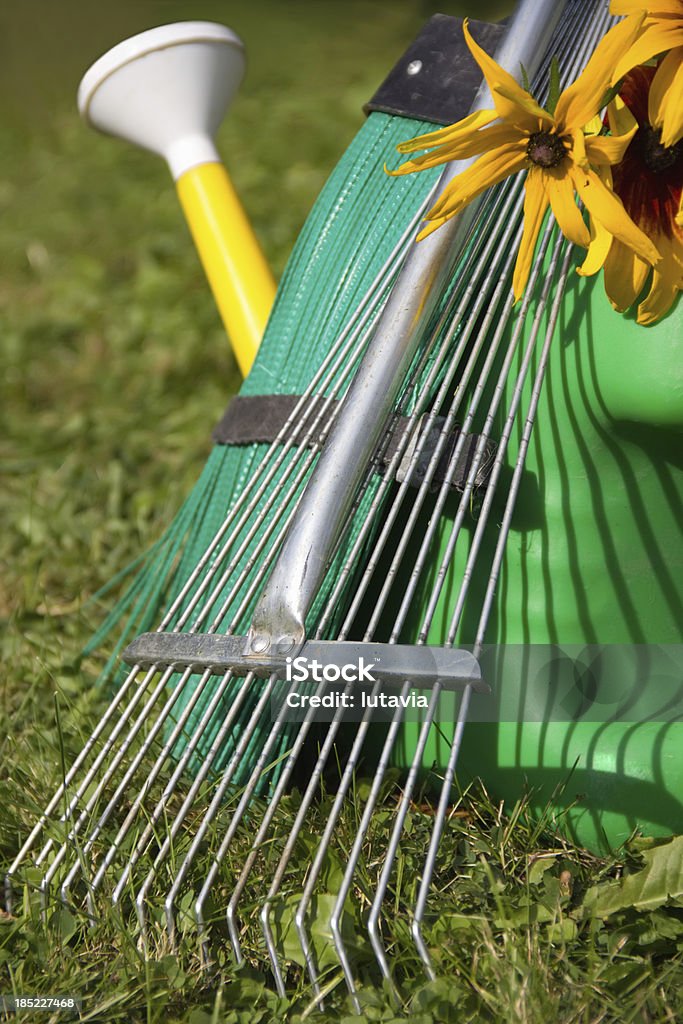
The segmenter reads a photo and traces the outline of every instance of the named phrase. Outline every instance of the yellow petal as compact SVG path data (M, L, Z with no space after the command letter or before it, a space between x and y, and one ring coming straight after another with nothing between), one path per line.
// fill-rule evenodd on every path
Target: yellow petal
M585 124L583 129L585 134L589 136L600 135L603 127L603 121L599 114L597 114Z
M416 241L421 241L448 221L451 215L444 215L444 216L432 219L426 222L416 237Z
M515 80L511 75L496 63L473 39L468 27L468 18L463 21L463 30L466 42L474 58L482 71L491 92L496 109L500 117L528 131L538 130L540 120L542 124L552 125L552 119L529 94Z
M612 102L608 105L607 112L610 129L614 135L621 135L628 134L634 127L637 131L638 123L636 119L620 96L617 95Z
M446 187L444 191L428 214L427 219L437 218L445 215L452 216L463 208L485 189L494 185L526 166L526 147L522 145L509 145L482 156L466 170L454 178Z
M683 235L674 232L673 237L661 236L661 242L658 238L658 244L661 248L663 260L663 265L668 267L673 277L678 283L679 287L683 288Z
M628 15L638 13L643 13L646 9L646 5L640 0L611 0L610 7L610 13L614 15Z
M470 140L462 140L458 143L450 144L437 147L430 151L405 162L394 169L389 169L385 163L384 167L385 172L391 176L400 176L435 167L454 160L463 159L479 155L483 149L477 139Z
M480 128L489 124L497 118L497 112L493 110L484 110L475 112L456 123L411 139L401 143L396 146L397 151L403 154L425 149L448 142L457 140L462 136L469 136Z
M679 46L683 45L683 21L677 22L672 20L667 22L657 22L647 23L641 36L626 51L616 65L611 82L616 83L632 68L649 60L659 54Z
M619 198L604 185L597 174L591 170L585 171L578 168L572 168L571 172L575 187L584 204L595 220L603 225L614 237L618 238L649 263L655 263L660 259L660 254L649 238L631 220Z
M605 290L616 311L623 312L630 307L642 291L650 269L649 265L638 257L634 252L617 239L614 239L605 263L604 278Z
M681 0L610 0L609 9L612 14L631 14L635 11L644 11L649 14L681 14Z
M579 78L560 94L555 110L555 120L559 131L580 128L592 119L600 109L607 89L613 76L614 67L620 56L629 48L639 32L643 16L637 15L626 19L613 27L601 40Z
M654 270L652 286L646 299L639 305L638 310L637 322L643 326L650 326L663 317L670 309L679 294L679 289L671 278Z
M526 149L528 145L528 136L515 126L504 123L498 123L478 133L478 138L482 140L482 151L490 151L505 145L521 145Z
M533 167L529 170L525 183L524 218L524 228L513 276L513 292L516 303L522 296L529 278L538 235L540 231L545 213L549 202L544 183L544 176L540 169Z
M611 0L610 7L610 13L617 15L627 15L635 13L661 14L669 14L680 15L680 0Z
M498 124L484 131L476 132L468 138L464 137L458 141L445 143L436 147L432 151L408 161L395 170L386 172L393 175L406 174L452 161L473 157L509 145L528 146L527 138L521 134L519 130L507 124Z
M528 101L522 106L515 93L502 84L495 87L492 94L496 105L505 105L506 101L509 101L508 105L513 104L505 119L527 133L547 129L552 129L554 122L552 117L538 105L536 101L528 94L524 93Z
M405 162L394 169L389 168L385 162L384 167L384 172L390 176L400 176L409 174L435 167L447 162L452 159L449 155L447 149L445 152L440 148L434 151Z
M516 144L525 148L528 144L527 137L513 126L501 123L484 130L461 135L456 139L444 143L423 154L403 163L397 168L389 170L385 164L385 172L392 176L404 175L440 165L451 161L465 159L489 152L494 149Z
M576 204L573 184L567 174L555 171L545 171L544 178L545 188L553 213L564 236L575 244L588 249L590 242L590 233Z
M649 122L662 129L661 142L668 147L673 147L683 136L683 47L677 47L668 54L658 67L649 91Z
M637 122L630 131L622 135L594 137L587 137L585 141L587 157L591 164L603 164L608 166L620 163L638 128Z
M591 276L599 271L603 266L608 256L613 240L612 235L600 224L595 222L593 218L590 218L590 232L591 240L586 258L581 266L577 268L577 273L582 276Z
M582 129L579 128L571 133L572 142L571 147L571 158L578 165L588 167L586 147L586 140Z

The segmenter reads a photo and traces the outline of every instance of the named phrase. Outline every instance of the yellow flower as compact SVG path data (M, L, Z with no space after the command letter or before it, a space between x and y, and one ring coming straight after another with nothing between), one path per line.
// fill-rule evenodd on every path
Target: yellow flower
M622 21L601 41L581 76L559 96L553 116L545 110L518 83L474 42L465 19L463 27L467 45L480 67L491 91L495 109L476 112L458 123L398 145L399 153L412 153L429 147L432 151L411 159L389 174L406 174L451 161L480 155L470 167L450 181L426 218L428 223L417 238L426 236L460 211L483 191L522 169L529 169L525 183L524 229L513 277L513 290L516 302L521 297L527 282L543 218L549 204L564 235L572 242L587 248L591 237L574 198L577 193L596 222L651 264L660 258L650 239L629 219L620 200L612 193L596 170L619 162L631 138L585 136L583 127L599 112L616 60L635 40L641 18Z
M611 169L606 169L607 183L612 185L633 221L653 239L663 258L654 270L648 293L638 307L638 322L646 326L656 322L670 309L683 285L683 224L678 222L683 186L683 141L672 147L665 147L649 121L649 101L657 75L654 67L640 66L631 70L624 79L619 96L609 107L610 125L614 133L626 132L631 141L622 161ZM614 308L622 313L635 302L645 287L650 270L648 264L602 227L592 223L592 242L585 262L579 270L580 274L593 274L604 266L604 288Z
M667 54L659 65L650 91L649 108L649 123L661 130L661 142L669 148L683 138L683 0L612 0L610 9L613 14L622 14L640 22L638 37L617 63L612 80L615 84L631 69L650 60L660 54Z

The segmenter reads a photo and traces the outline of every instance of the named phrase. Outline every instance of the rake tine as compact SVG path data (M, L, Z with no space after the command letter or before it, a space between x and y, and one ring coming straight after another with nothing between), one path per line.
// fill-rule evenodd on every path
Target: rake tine
M571 247L565 246L565 253L559 280L556 286L547 329L534 382L530 406L525 419L524 430L509 492L492 569L475 642L475 652L481 648L489 615L492 598L500 567L523 470L541 388L544 378L550 348L570 267ZM430 979L434 981L435 973L422 933L422 927L430 887L444 824L472 690L468 686L463 694L452 747L444 775L440 798L415 909L411 930L412 936Z
M399 707L392 718L373 779L371 787L353 845L348 858L348 863L330 919L330 925L336 950L340 960L348 989L352 998L356 1012L361 1013L361 1007L356 994L356 986L351 963L346 950L341 927L341 920L344 908L362 852L362 848L380 795L397 735L403 719L403 710ZM406 682L401 692L404 697L409 693L410 683ZM365 736L358 736L358 750ZM355 769L355 763L350 759L351 772Z
M21 863L33 847L36 840L50 819L52 813L67 794L69 785L73 780L78 770L85 761L113 717L115 712L132 686L140 670L137 665L131 672L86 743L63 781L60 785L9 868L5 878L6 909L10 913L12 908L12 879ZM66 821L72 813L75 802L82 794L78 793L59 821ZM117 733L113 733L100 757L100 764L112 747ZM144 688L153 674L148 672L142 687L138 690L137 701L141 698ZM118 729L122 729L127 717L120 719ZM125 715L132 713L132 707L129 708ZM47 842L51 849L52 840Z
M155 781L171 754L176 741L184 731L191 713L201 696L211 674L207 671L201 678L182 714L149 773L142 788L139 792L93 880L91 894L98 889L122 844L135 821L151 785ZM203 714L161 795L142 835L138 840L134 849L128 857L123 879L127 879L152 836L154 828L176 788L176 784L187 767L199 741L202 726L208 727L212 716L221 701L232 678L232 672L226 673ZM122 887L120 881L112 897L112 902L116 903ZM236 705L232 705L230 715Z
M433 717L440 687L436 684L428 712L421 729L378 885L377 891L370 913L368 928L378 964L387 981L391 984L391 976L379 928L381 909L389 883L412 793L416 782ZM530 303L535 282L540 275L543 257L553 230L553 224L548 224L526 295L499 378L499 383L478 443L475 459L462 495L449 542L459 533L458 518L462 521L461 510L466 509L469 493L475 480L477 459L483 456L484 448L502 393L501 382L507 379L509 369ZM478 543L488 522L488 516L505 452L507 438L500 440L494 466L480 513L461 589L449 632L448 643L453 643L471 572L478 550ZM535 328L527 348L524 376L534 347L538 328ZM543 294L549 289L550 274ZM540 325L540 319L537 315L536 324Z
M68 841L78 833L96 804L101 793L125 754L129 746L146 722L148 711L165 687L170 670L170 668L157 685L147 703L129 731L123 746L117 752L106 770L95 791L91 796L56 855L41 883L41 897L45 906L50 884L68 850ZM104 759L102 752L91 770L78 788L75 799L79 799L87 792L87 788L94 775L95 770ZM36 865L40 865L47 857L53 846L53 840L49 839L36 859ZM148 672L147 679L151 678L152 674Z
M179 696L179 688L174 690L167 700L157 721L130 765L115 792L88 838L83 848L84 853L89 852L117 803L125 793L126 785L132 778L139 765L149 751L165 720ZM78 834L97 804L106 785L125 755L132 741L147 722L147 716L138 718L131 731L124 747L120 748L105 773L99 785L91 796L68 837L72 838ZM47 887L67 853L68 839L61 847L44 879L44 883ZM143 714L165 687L166 681L162 675L163 684L158 685ZM79 870L78 862L74 867L74 874Z
M260 697L243 732L218 786L190 847L180 866L176 877L164 900L164 907L169 938L173 944L175 928L173 907L177 896L209 827L221 807L240 761L259 723L260 717L268 705L277 677L273 675L261 691ZM155 875L151 872L136 897L136 906L141 926L144 920L144 902ZM220 866L220 860L218 853L214 858L211 871L213 876ZM242 684L245 690L253 680L253 676L247 676ZM204 924L198 917L200 927Z
M290 839L283 855L261 915L262 923L272 961L273 967L280 990L284 990L281 974L278 963L269 923L269 917L272 901L277 890L293 846L296 836L300 829L303 819L303 814L301 811L291 833ZM335 717L328 733L323 751L312 777L312 783L308 786L303 800L302 807L307 807L313 794L319 773L328 755L333 736L339 723ZM308 946L303 923L303 917L308 900L305 898L297 916L297 925L305 952ZM419 441L413 460L402 485L403 491L408 486L413 471L419 457L421 445ZM340 793L346 790L350 781L350 776L348 769L341 784ZM404 437L398 452L393 461L399 462L408 437ZM318 873L315 863L309 875L309 887L313 884ZM232 918L235 897L234 895L228 910L229 922ZM235 931L233 931L233 942L235 946L236 954L239 958L238 942ZM435 379L439 366L438 361L432 371L431 377ZM328 610L334 606L335 598L332 594L328 604ZM422 493L424 493L429 482L429 476L426 483L422 485ZM439 457L440 447L435 451L434 460ZM391 465L387 472L387 478L392 476ZM353 560L353 549L347 563L347 565ZM334 807L341 807L341 802L339 798ZM334 820L336 816L334 808L330 820ZM308 954L309 968L312 963L312 958ZM307 729L307 723L303 723L302 731ZM322 840L320 849L324 849L325 844ZM382 601L381 596L377 604L381 606ZM324 626L324 616L319 628ZM357 545L361 542L362 537L357 540ZM421 436L423 443L426 434ZM416 501L420 501L421 493ZM345 635L343 630L340 636ZM318 985L316 980L313 985ZM471 283L470 288L475 287ZM354 751L357 749L354 743ZM352 752L352 762L354 756Z
M234 679L232 671L228 671L217 688L216 693L196 727L180 760L150 819L145 831L138 841L120 878L112 894L112 902L118 902L132 873L132 869L143 854L145 846L151 837L154 826L165 809L166 801L175 791L176 783L184 772L202 734L202 730L210 721L228 686ZM225 739L234 725L248 692L248 686L241 686L231 704L230 709L212 743L211 747L202 760L202 767L193 779L192 783L155 858L155 866L161 862L185 820L188 811L192 806L197 794L212 768L216 755Z

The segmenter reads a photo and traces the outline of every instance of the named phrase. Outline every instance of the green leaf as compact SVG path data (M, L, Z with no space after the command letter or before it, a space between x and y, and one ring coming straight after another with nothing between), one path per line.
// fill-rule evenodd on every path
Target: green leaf
M418 1012L423 1013L430 1013L435 1021L437 1020L443 1024L454 1024L462 1018L462 1012L459 1007L462 997L462 991L451 979L439 978L424 985L416 991L410 1003L410 1018L412 1022Z
M611 990L616 994L622 997L626 995L650 976L650 969L644 966L642 962L612 963L601 971L601 978L608 982Z
M488 916L471 912L467 913L441 913L434 923L433 932L433 937L435 942L441 938L447 938L453 931L460 930L470 931L479 929L489 921Z
M553 868L556 862L556 856L549 857L539 857L532 862L528 870L527 877L530 885L536 885L540 884L546 871Z
M319 968L338 965L338 958L334 947L333 938L329 922L337 899L335 893L322 893L313 896L309 905L307 930ZM294 921L296 911L301 901L301 894L294 894L289 897L274 911L271 921L274 937L277 945L287 959L305 967L305 958ZM344 942L348 952L360 957L367 952L367 943L359 937L353 913L353 905L349 899L342 914L341 929Z
M561 943L565 943L576 939L578 932L578 927L575 921L569 918L567 918L550 925L545 933L548 940L552 942Z
M78 923L75 917L65 908L59 908L51 919L51 927L56 931L59 936L61 941L65 943L75 934L78 929Z
M211 1024L211 1015L202 1009L193 1009L190 1014L188 1020L188 1024Z
M608 89L603 98L600 105L600 109L607 107L616 97L619 93L623 84L623 78L621 80L609 89Z
M557 56L553 56L551 60L549 72L549 89L546 107L547 111L552 115L554 114L561 90L559 64Z
M180 989L185 985L186 979L186 975L179 962L177 957L169 954L161 958L159 962L159 969L161 973L166 979L171 988Z
M522 906L503 916L499 916L494 919L495 927L504 930L512 928L525 927L535 924L553 923L558 919L559 911L557 907L550 907L541 901L528 906Z
M580 911L580 917L606 917L618 911L631 908L641 911L651 910L683 895L683 836L678 836L670 842L652 849L644 853L645 867L617 882L603 883L589 888Z
M525 90L530 93L531 91L531 87L528 74L526 69L524 65L520 62L520 67L521 73L522 83Z

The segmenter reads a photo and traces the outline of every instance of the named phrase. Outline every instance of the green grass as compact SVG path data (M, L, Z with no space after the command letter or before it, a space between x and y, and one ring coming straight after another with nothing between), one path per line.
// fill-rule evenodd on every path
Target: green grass
M362 931L363 913L350 909L345 921L361 986L362 1016L355 1016L326 945L324 928L313 935L328 999L324 1012L316 1010L293 935L290 899L275 907L275 937L290 962L287 1000L275 996L263 966L265 954L257 920L258 904L245 893L241 939L248 964L237 970L229 957L222 910L228 880L247 854L252 836L246 826L237 835L209 908L215 962L206 975L198 959L196 929L186 900L179 903L180 952L173 954L165 940L160 916L150 909L149 959L142 954L132 912L125 902L115 911L102 897L93 926L83 914L51 902L45 921L41 918L39 897L28 881L13 917L2 918L0 961L11 977L4 991L78 993L84 997L83 1020L105 1021L266 1022L284 1017L292 1022L339 1020L357 1024L364 1020L404 1022L483 1021L675 1021L680 1019L683 970L675 952L683 934L682 909L653 909L645 914L627 906L607 920L581 909L590 906L587 888L597 883L603 892L614 875L638 870L646 844L636 844L620 858L606 861L572 848L527 818L523 803L505 815L477 788L457 804L449 818L442 845L438 887L426 918L425 938L434 958L438 979L427 983L410 940L405 906L413 900L432 821L425 805L414 805L408 819L395 877L387 897L388 916L384 934L399 991L392 994L381 982ZM366 843L367 872L359 874L359 894L371 890L373 870L388 842L395 796L389 785ZM355 831L357 806L349 800L325 868L327 888L334 893ZM295 851L286 891L298 892L312 852L311 840L302 835ZM274 847L285 837L298 805L295 793L279 809ZM322 826L332 801L323 794L309 821L312 835ZM209 868L211 841L197 868L200 876ZM264 872L272 862L275 849L265 849L261 859Z
M206 17L230 21L248 42L251 55L249 78L220 135L220 146L272 264L279 273L317 190L360 123L359 109L433 7L428 3L235 3L162 1L123 5L48 4L30 0L0 18L8 55L0 72L3 102L0 127L0 296L2 407L0 516L2 682L0 688L0 846L3 872L61 777L62 767L82 746L105 701L94 685L100 661L79 662L79 652L112 599L91 603L92 595L160 535L194 482L209 451L211 427L238 383L236 370L164 168L145 154L88 132L75 117L72 99L79 74L98 53L128 33L175 18ZM588 856L527 818L523 805L504 814L479 788L466 795L448 820L426 932L440 980L426 983L409 936L405 910L389 916L387 939L400 990L398 999L383 988L362 942L357 951L365 1020L457 1021L673 1022L683 1016L683 926L680 892L652 907L623 906L605 918L584 910L588 888L638 870L650 848L639 841L609 860ZM280 939L292 955L287 1002L273 994L253 902L244 924L248 966L238 970L224 951L209 976L200 969L192 923L188 916L178 957L158 943L154 960L141 953L129 906L116 913L103 901L94 928L78 913L51 904L44 920L30 879L12 917L0 914L0 993L83 993L85 1021L239 1022L357 1020L331 965L327 1011L317 1011L287 932L287 907L282 908ZM431 822L428 806L413 806L387 904L404 909L414 895ZM328 870L331 891L356 829L361 798L347 802ZM368 840L365 863L376 865L386 845L396 793L389 789ZM232 847L225 878L245 857L251 837L246 827ZM278 814L278 835L284 836L297 807L294 793ZM304 841L294 854L300 881L311 854ZM325 818L331 797L322 794L309 831Z

